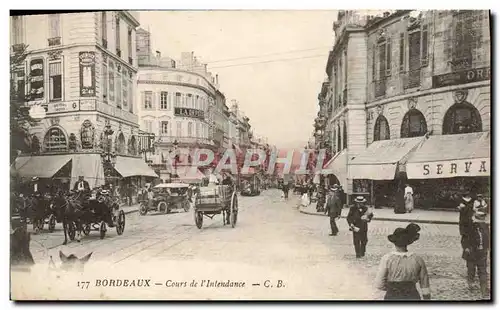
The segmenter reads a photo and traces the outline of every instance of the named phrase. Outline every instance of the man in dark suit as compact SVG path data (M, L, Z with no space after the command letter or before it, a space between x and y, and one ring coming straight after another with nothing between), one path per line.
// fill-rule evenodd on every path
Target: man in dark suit
M79 192L90 192L90 188L89 184L85 179L84 181L84 176L79 176L79 180L75 183L73 190Z
M330 221L331 231L330 236L336 236L339 231L336 222L337 219L341 217L342 205L341 199L339 195L339 187L336 183L332 187L329 192L326 200L326 204L325 213L328 213Z
M461 236L462 240L467 237L467 233L469 232L470 227L472 224L472 218L474 214L474 201L471 196L469 191L464 191L462 196L462 200L458 206L459 214L459 232ZM462 249L465 250L465 248Z
M351 206L349 212L347 216L347 221L349 226L349 230L353 231L353 240L356 256L356 258L364 257L366 251L368 223L370 222L373 217L373 214L366 205L366 199L361 196L357 196L354 201L354 206Z

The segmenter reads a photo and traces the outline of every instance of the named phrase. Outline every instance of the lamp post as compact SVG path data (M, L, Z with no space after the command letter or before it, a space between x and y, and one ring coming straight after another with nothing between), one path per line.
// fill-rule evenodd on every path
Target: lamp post
M115 166L116 162L116 155L111 149L111 141L110 137L115 132L111 129L111 125L108 123L105 127L104 134L106 138L106 141L105 146L101 154L105 171L105 175L111 176L112 171L111 169Z
M174 149L169 151L169 153L174 152L174 171L176 175L177 173L177 150L179 142L175 139L173 143L172 144L174 148Z

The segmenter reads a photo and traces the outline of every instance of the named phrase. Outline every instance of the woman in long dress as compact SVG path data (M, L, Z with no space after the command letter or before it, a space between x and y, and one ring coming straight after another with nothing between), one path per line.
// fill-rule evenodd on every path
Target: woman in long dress
M420 227L414 223L410 223L406 228L397 228L392 234L388 236L388 240L395 245L395 251L384 255L381 260L376 278L376 288L386 291L384 300L420 300L422 299L417 289L417 283L419 283L423 299L430 300L430 289L428 272L424 261L420 256L414 253L408 252L407 246L418 240L420 235Z
M413 192L413 191L412 187L408 184L406 184L404 195L405 197L405 206L406 212L411 213L414 207Z

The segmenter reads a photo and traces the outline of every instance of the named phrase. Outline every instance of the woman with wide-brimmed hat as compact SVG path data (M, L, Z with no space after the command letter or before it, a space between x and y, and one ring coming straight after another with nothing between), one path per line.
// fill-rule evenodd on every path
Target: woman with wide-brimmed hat
M418 255L407 251L407 246L418 240L420 236L419 232L420 228L417 224L411 223L405 228L397 228L387 239L395 245L395 251L387 254L382 257L376 279L376 284L377 288L386 291L385 300L422 300L415 284L419 283L423 299L430 299L429 279L427 269L424 260Z

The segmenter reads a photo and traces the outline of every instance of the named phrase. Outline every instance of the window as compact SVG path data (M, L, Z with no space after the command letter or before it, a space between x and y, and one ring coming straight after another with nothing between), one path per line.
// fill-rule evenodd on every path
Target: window
M389 76L391 75L392 63L391 55L392 53L392 49L391 38L387 38L386 45L386 55L385 64L386 68L385 72L385 76Z
M120 18L117 16L115 23L116 23L116 27L115 38L117 54L120 58L121 56L121 50L120 33Z
M127 85L128 79L128 73L127 71L123 71L122 74L122 100L123 104L122 106L123 110L127 111L128 109L128 98L129 100L128 91L128 83Z
M49 25L50 29L49 30L49 38L52 38L61 37L60 28L60 14L50 14L48 15L49 19Z
M109 79L108 66L106 62L103 62L102 65L103 77L102 82L102 86L103 90L102 91L103 97L103 101L107 103L108 97L108 81Z
M163 110L167 110L169 109L168 102L168 92L166 92L162 91L160 94L160 109Z
M153 132L152 127L152 121L150 120L144 120L144 130L149 133L152 133Z
M427 127L425 118L423 114L419 111L415 109L412 109L406 113L403 119L401 127L401 138L405 138L423 136L427 133Z
M343 89L345 90L347 87L348 74L348 70L347 65L348 65L347 56L347 50L345 50L344 53L344 76ZM344 99L345 101L345 98Z
M132 30L133 29L129 28L127 34L127 54L129 58L129 63L132 64L131 62L132 60Z
M193 131L192 133L193 129L193 125L192 122L189 122L188 125L188 133L187 131L188 137L192 137Z
M65 135L61 129L57 127L54 127L49 129L45 135L44 140L44 146L45 150L50 152L63 151L67 151L67 140Z
M412 88L420 86L420 79L421 57L421 31L415 31L409 34L409 56L408 81L407 88Z
M134 104L134 100L133 85L132 80L130 75L126 78L128 78L128 96L129 111L130 113L134 113L134 108L133 110Z
M377 79L376 72L376 45L373 46L372 61L372 81L375 81Z
M342 147L341 140L341 132L340 127L341 126L337 125L337 152L340 152L341 150L341 145Z
M114 64L115 63L111 62L109 64L109 100L112 102L114 102L114 97L115 83L114 68Z
M50 87L50 101L58 101L62 100L62 62L57 62L53 63L49 63L49 73L50 81L49 79Z
M182 122L177 122L176 125L176 134L178 137L182 137L183 133L182 135Z
M10 18L12 18L13 39L12 41L13 45L20 44L24 43L24 32L23 21L22 16L14 16Z
M107 16L105 11L104 11L102 12L101 13L101 34L103 42L103 45L106 49L107 45Z
M122 107L122 82L121 78L122 74L121 75L120 70L117 70L115 76L116 80L115 84L116 88L116 106L121 109Z
M422 48L422 61L421 59L422 65L423 67L428 66L428 25L424 25L422 28L422 44L421 42Z
M18 68L17 69L13 74L13 78L15 82L15 84L14 84L16 96L19 102L25 102L26 100L26 91L25 87L26 83L25 78L26 80L25 71L25 67L23 66Z
M478 110L471 104L466 102L464 103L459 103L455 104L449 108L445 115L443 123L443 134L457 134L477 132L482 132L482 124L481 117Z
M405 64L405 42L404 33L402 33L400 34L399 45L399 68L400 72L404 72Z
M347 130L346 123L344 120L343 125L343 149L346 149L347 147Z
M374 141L385 140L391 139L390 138L390 130L389 125L387 120L383 115L379 115L375 123L374 134Z
M386 42L384 41L383 43L379 44L378 49L378 54L379 58L378 60L379 66L379 70L378 79L380 80L384 79L386 71L386 53L387 49L386 46Z
M151 110L153 108L152 101L152 93L151 91L148 91L144 92L144 109Z
M192 94L187 94L187 96L186 101L187 99L186 106L189 108L193 108L193 98Z
M476 21L482 21L482 11L460 10L453 18L453 29L454 33L452 43L452 62L454 71L468 69L472 67L473 51L478 48L481 43L481 30L480 28L482 23Z
M177 92L175 96L174 107L181 107L181 95L182 97L181 93Z
M116 146L116 150L118 154L125 154L126 150L126 143L125 138L123 134L124 133L120 133L118 137L117 143Z
M169 124L168 121L161 121L161 132L159 132L163 135L167 135L169 133L169 129L168 131Z
M200 123L196 122L195 127L195 135L197 138L201 137L200 134Z

